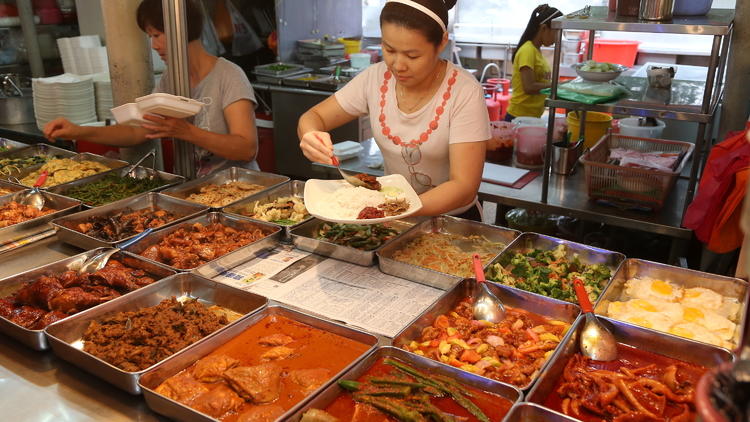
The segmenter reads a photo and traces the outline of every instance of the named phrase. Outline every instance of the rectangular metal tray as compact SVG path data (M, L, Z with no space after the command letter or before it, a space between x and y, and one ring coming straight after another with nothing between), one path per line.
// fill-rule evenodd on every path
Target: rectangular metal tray
M580 309L577 305L495 283L486 283L491 291L507 306L518 308L550 318L574 324L580 313ZM413 340L417 340L421 335L423 329L434 324L437 317L453 310L462 300L475 294L476 290L476 281L472 279L465 279L444 294L432 305L405 327L393 340L393 346L402 347ZM533 381L527 385L518 388L526 391L533 383ZM441 365L447 365L441 362L435 362Z
M733 361L733 356L729 351L702 343L669 335L656 333L649 330L606 318L600 316L600 319L612 333L618 342L645 351L704 366L710 369L722 363ZM584 326L585 318L581 317L565 339L565 344L556 351L547 367L540 376L536 384L526 396L526 401L543 405L546 399L553 391L562 376L563 371L570 358L579 351L579 338Z
M14 193L28 189L27 187L13 183L9 181L4 180L0 180L0 188L8 189L11 192L5 195L13 195ZM4 196L4 195L0 195L0 196Z
M335 80L333 76L328 76L328 77L311 81L309 85L311 89L314 89L330 91L336 91L341 88L349 82L352 78L344 76L340 76L338 81Z
M649 277L672 282L685 288L702 287L711 289L725 296L738 299L741 305L736 334L737 346L733 351L737 353L744 342L743 335L745 331L747 322L748 302L750 295L750 289L747 282L741 279L722 276L638 259L628 259L623 262L606 291L602 293L601 298L595 308L596 314L607 315L607 309L610 302L621 300L624 286L627 280L636 277Z
M323 240L316 239L315 236L320 226L327 222L317 219L313 219L292 230L290 233L294 246L302 250L315 253L319 255L326 256L363 266L372 266L375 262L376 252L379 248L371 251L360 250L350 247L336 244ZM386 242L380 248L395 240L409 229L419 220L409 219L390 221L388 224L397 229L401 230L401 234Z
M6 227L0 228L0 244L16 241L45 231L51 228L50 222L55 219L76 212L80 207L80 201L46 192L42 192L45 199L45 206L56 210L55 212L36 218ZM19 201L27 193L31 191L27 189L23 189L13 194L0 196L0 205L4 205L13 201Z
M140 254L151 246L157 244L168 235L181 228L191 226L196 223L200 223L206 225L214 223L220 223L241 231L260 227L268 235L264 238L237 249L195 268L187 269L170 268L179 272L191 271L204 277L211 278L223 272L255 258L259 252L276 246L280 237L281 229L277 226L250 220L244 217L234 216L216 212L211 212L156 231L148 235L137 243L125 249L135 254ZM156 262L160 265L167 265L160 263Z
M468 373L447 365L443 365L429 359L409 353L397 348L389 346L383 346L370 354L341 376L338 380L356 380L381 358L394 358L400 360L417 369L427 372L452 378L465 385L482 391L499 395L515 404L521 400L522 394L518 389L512 386ZM299 422L306 411L310 409L324 409L338 397L346 392L336 383L332 383L316 396L301 407L285 421L290 422Z
M217 172L205 177L199 178L161 191L168 195L183 199L194 193L198 192L202 187L213 184L219 185L237 181L256 184L264 186L269 189L288 182L289 177L246 169L238 167L232 167ZM239 201L239 200L226 205L229 206ZM219 210L222 207L216 207L215 210ZM254 194L258 194L266 190Z
M5 138L0 138L0 148L8 148L8 151L27 147L30 145L29 144L9 139ZM3 151L3 152L7 152L7 151Z
M147 405L155 412L175 420L212 421L216 420L181 403L172 400L159 394L154 391L163 381L188 367L220 346L240 335L248 328L254 325L267 316L283 316L321 330L330 332L371 346L369 349L296 405L295 405L276 420L285 420L311 398L345 373L376 348L378 341L376 337L368 333L280 306L270 306L250 317L246 318L208 340L192 348L189 353L179 353L148 370L140 379L140 383Z
M28 283L35 281L43 275L58 274L68 270L78 269L85 261L98 253L102 249L95 249L61 260L0 280L0 297L4 297L14 293ZM25 345L35 350L45 350L50 347L44 334L44 330L31 330L20 326L0 316L0 332L14 338ZM157 266L140 257L124 252L115 253L112 258L125 260L133 266L140 268L158 278L163 278L174 274L175 272L162 266ZM61 321L73 318L71 316ZM123 296L129 296L132 292Z
M69 158L74 156L78 153L75 152L49 145L40 143L38 144L29 145L16 149L12 149L4 152L0 152L0 159L13 158L25 158L37 155L40 156L56 156L60 158ZM19 171L10 171L6 174L2 174L0 177L7 179L6 177L18 175ZM37 165L29 167L37 167Z
M504 420L504 422L526 422L533 421L556 422L573 422L578 421L563 414L534 403L522 402L516 404L511 410Z
M127 162L120 160L113 159L99 155L90 153L80 153L69 157L63 157L76 161L91 161L100 163L110 168L110 169L103 172L88 176L68 182L44 188L42 189L48 189L54 187L62 187L74 182L81 181L88 182L93 177L109 173L114 170L127 166ZM20 180L42 167L44 165L42 164L37 165L25 168L18 172L13 173L8 177L14 177Z
M111 174L114 174L120 177L124 177L129 171L130 166L111 172L106 172L93 175L88 177L63 184L54 186L47 189L50 192L56 193L64 196L71 188L91 183L99 180ZM152 189L146 192L157 192L184 183L186 179L182 176L156 170L154 170L158 176L165 184L159 187ZM137 180L143 179L147 177L147 168L140 166L135 168ZM84 203L81 205L86 208L94 208Z
M406 233L377 251L378 262L380 270L385 273L417 282L433 287L445 290L455 286L463 277L457 276L402 262L393 258L396 252L405 247L406 244L423 234L434 232L466 236L475 235L483 236L492 242L501 242L506 246L497 252L494 259L522 233L514 230L450 216L437 216L425 221L414 227Z
M292 181L248 197L229 206L222 208L222 212L232 215L236 215L256 221L260 221L264 223L273 224L276 223L267 222L251 218L240 213L239 210L244 207L251 207L257 201L259 206L274 201L279 197L292 196L304 200L304 193L305 181L293 180ZM284 240L291 239L291 231L314 218L311 215L302 221L293 225L277 225L283 229Z
M131 394L140 394L141 390L138 383L140 376L150 368L135 372L127 372L108 363L84 351L81 339L91 322L122 312L133 311L158 305L162 301L173 296L178 298L183 297L198 298L200 302L208 306L216 305L244 315L251 314L267 306L267 299L261 296L223 285L193 274L183 274L174 275L151 285L142 288L128 295L80 313L61 322L48 326L45 332L54 353L63 359L97 376ZM245 319L244 316L182 350L184 352L210 339L218 333Z
M309 71L310 69L298 64L285 63L281 62L277 62L264 65L255 66L253 69L253 73L257 74L278 77L282 77L305 72ZM272 70L271 67L277 65L291 66L291 68L284 70Z
M523 253L529 249L533 249L552 250L562 243L566 246L568 254L566 258L570 259L576 253L579 257L580 261L586 264L605 264L610 268L612 276L602 287L601 293L594 304L595 305L599 302L615 274L625 258L623 254L557 238L535 233L527 232L522 234L497 257L489 264L485 266L485 270L496 263L509 259L517 253Z
M165 228L207 212L208 207L154 192L150 192L70 215L53 220L51 224L56 230L57 238L61 241L85 249L90 249L100 247L114 247L118 243L128 240L135 236L126 237L113 242L109 242L82 233L72 228L72 226L84 222L93 217L113 215L126 209L139 210L146 208L166 210L177 215L177 219L158 228Z

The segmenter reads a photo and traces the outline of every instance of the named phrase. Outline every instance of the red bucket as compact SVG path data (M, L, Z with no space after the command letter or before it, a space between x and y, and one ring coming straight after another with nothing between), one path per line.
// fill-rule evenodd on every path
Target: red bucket
M638 48L640 41L620 40L595 39L594 45L593 60L600 62L606 62L620 64L624 66L631 67L635 64Z

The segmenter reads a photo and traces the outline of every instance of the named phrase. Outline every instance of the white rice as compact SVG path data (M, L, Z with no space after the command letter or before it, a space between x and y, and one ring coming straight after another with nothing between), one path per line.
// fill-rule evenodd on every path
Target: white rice
M332 193L326 196L325 200L321 202L321 211L331 218L343 220L352 220L357 218L361 210L366 207L376 207L385 202L386 198L384 194L380 192L361 187L346 186L338 189Z

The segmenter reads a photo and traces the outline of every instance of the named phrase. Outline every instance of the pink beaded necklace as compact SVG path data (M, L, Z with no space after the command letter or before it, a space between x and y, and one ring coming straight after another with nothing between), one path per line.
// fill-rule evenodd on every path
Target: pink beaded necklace
M403 142L399 136L396 136L391 133L391 128L387 125L384 111L386 104L386 94L388 91L388 81L392 78L392 74L388 69L384 74L384 80L380 90L381 94L379 122L382 128L382 134L390 140L396 145L404 147L417 147L428 140L433 131L437 130L439 123L440 116L444 113L447 102L450 99L452 88L456 81L457 71L454 69L449 79L446 90L442 96L443 100L440 106L436 107L434 119L429 124L427 130L421 133L418 138L411 140L407 142Z

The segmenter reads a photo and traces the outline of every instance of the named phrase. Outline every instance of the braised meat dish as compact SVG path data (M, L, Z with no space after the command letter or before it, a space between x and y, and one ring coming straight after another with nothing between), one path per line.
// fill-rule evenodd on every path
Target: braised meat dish
M27 284L15 293L0 300L0 316L27 329L39 330L56 321L125 294L156 281L143 270L128 267L116 259L110 259L105 267L91 274L80 274L75 271L66 271L58 275L46 275L31 283Z
M219 315L195 299L190 299L180 302L174 296L152 307L144 308L137 311L122 312L91 323L83 335L84 346L83 350L125 371L136 372L149 367L228 324L229 320L223 314Z
M115 242L135 235L142 232L148 228L157 228L177 219L179 217L171 212L157 208L145 208L138 210L126 209L116 213L106 216L95 216L83 222L68 223L68 227L89 236L109 242Z
M379 181L377 181L376 177L371 175L361 173L355 175L356 178L363 182L364 186L368 189L379 191L382 187Z
M46 207L40 210L32 206L20 204L14 201L12 201L0 206L0 228L6 227L56 212L54 211L56 210Z
M158 243L149 247L140 254L146 258L166 264L179 269L192 269L197 267L246 245L261 239L271 234L259 227L252 228L247 230L240 230L218 223L213 223L205 226L196 222L193 226L179 228L165 237Z

